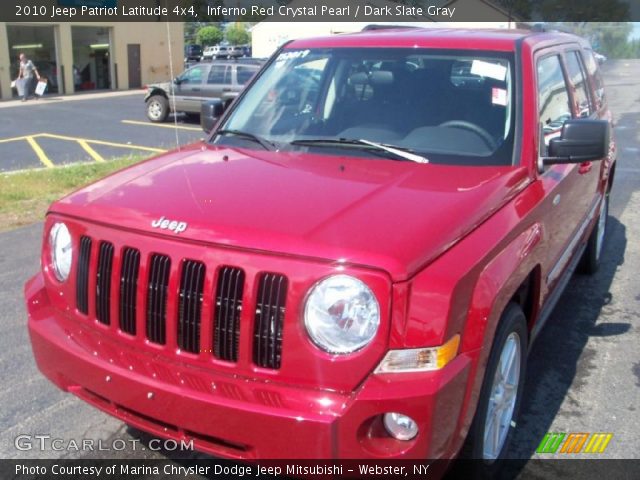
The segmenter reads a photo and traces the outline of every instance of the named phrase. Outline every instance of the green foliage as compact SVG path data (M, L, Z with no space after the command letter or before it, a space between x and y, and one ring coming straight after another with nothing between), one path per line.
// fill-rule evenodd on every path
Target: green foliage
M185 45L190 44L197 44L197 33L199 29L207 25L202 22L198 21L189 21L184 23L184 41Z
M218 27L211 25L200 28L197 32L196 38L198 44L204 47L219 44L223 39L223 35L222 31Z
M82 186L95 181L115 171L141 161L144 157L136 155L117 158L103 163L84 163L52 168L36 169L10 173L0 174L0 231L9 229L41 220L44 216L51 202Z
M228 27L225 32L226 40L232 45L242 45L250 43L250 34L246 29L243 23L237 22Z
M631 23L625 22L558 22L550 25L566 31L569 31L590 41L596 51L603 54L609 58L640 58L640 43L636 40L628 40L633 28Z

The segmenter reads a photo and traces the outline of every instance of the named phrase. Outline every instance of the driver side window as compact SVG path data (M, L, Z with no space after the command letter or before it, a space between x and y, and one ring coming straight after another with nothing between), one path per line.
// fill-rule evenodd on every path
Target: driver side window
M182 84L197 84L202 83L202 80L204 68L205 67L197 66L188 70L184 73L180 79Z
M537 83L540 135L539 156L547 156L549 141L553 138L560 136L564 122L571 118L571 106L566 83L559 56L553 55L539 59L537 66Z

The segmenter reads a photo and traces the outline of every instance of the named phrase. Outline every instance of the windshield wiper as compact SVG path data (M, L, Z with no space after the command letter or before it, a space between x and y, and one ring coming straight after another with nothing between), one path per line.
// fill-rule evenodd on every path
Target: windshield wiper
M261 145L264 149L272 151L276 149L276 145L273 143L259 136L252 133L239 130L231 129L223 129L216 132L215 131L216 135L233 135L241 137L255 142Z
M414 153L410 150L404 147L394 145L378 143L363 139L329 138L320 138L316 139L301 139L290 142L293 145L320 145L324 144L329 145L349 145L369 147L375 148L375 149L393 154L397 158L408 160L418 163L429 163L428 159Z

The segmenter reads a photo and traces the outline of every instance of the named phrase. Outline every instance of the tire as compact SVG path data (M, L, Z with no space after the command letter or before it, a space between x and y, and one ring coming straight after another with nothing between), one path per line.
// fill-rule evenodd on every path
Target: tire
M198 113L187 113L186 116L189 122L192 123L200 123L200 114Z
M598 220L591 233L581 260L580 271L585 274L591 275L596 273L600 266L603 247L606 235L606 231L609 208L609 193L607 192L603 198Z
M159 95L154 95L149 98L146 103L146 110L147 116L149 120L155 123L160 123L164 122L167 118L169 114L169 105L168 100L165 96Z
M488 362L475 416L464 447L460 457L475 460L467 463L472 465L474 478L491 478L497 475L514 431L522 397L526 367L528 336L526 318L520 306L512 303L507 306L498 325ZM506 378L497 377L499 368L507 372ZM497 440L489 444L489 438ZM508 385L512 385L508 390L504 387ZM492 435L496 431L497 436Z

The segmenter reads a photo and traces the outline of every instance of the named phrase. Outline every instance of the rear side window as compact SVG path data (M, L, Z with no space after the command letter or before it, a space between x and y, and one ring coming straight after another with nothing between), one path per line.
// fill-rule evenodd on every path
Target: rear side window
M589 101L588 88L583 66L578 51L571 51L566 54L566 62L569 79L574 93L574 114L579 117L589 117L593 111Z
M550 139L559 136L564 122L572 117L569 96L559 56L555 55L542 58L538 61L537 68L539 121L542 129L540 147L540 155L547 155L547 149Z
M587 70L594 83L593 87L595 94L595 103L598 110L604 106L605 102L604 83L596 60L594 56L594 51L587 49L585 52L585 58Z
M245 66L237 66L237 72L236 70L238 84L244 85L250 80L257 70L257 69Z
M208 84L231 84L230 72L230 68L226 65L213 65L211 68L208 79Z

